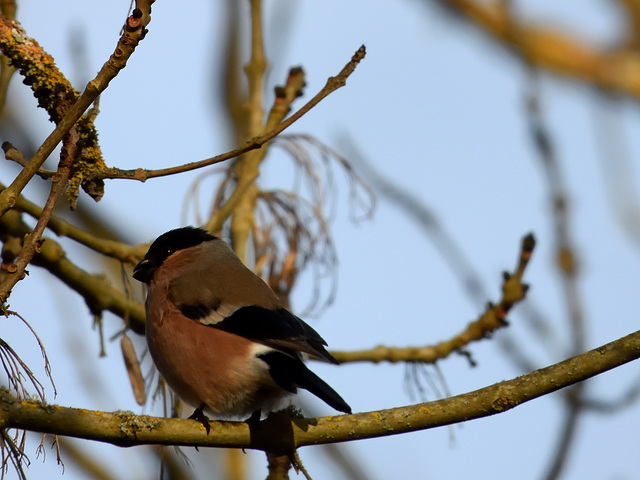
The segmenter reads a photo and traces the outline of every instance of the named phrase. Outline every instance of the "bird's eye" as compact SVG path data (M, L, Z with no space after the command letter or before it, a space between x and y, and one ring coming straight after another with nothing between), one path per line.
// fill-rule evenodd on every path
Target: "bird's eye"
M167 257L174 253L174 249L169 247L166 247L163 251L164 256Z

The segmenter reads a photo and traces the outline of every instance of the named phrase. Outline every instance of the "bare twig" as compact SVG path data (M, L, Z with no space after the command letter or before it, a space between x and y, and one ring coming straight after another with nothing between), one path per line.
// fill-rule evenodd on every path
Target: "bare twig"
M18 476L19 480L28 480L23 468L23 462L28 466L30 462L22 448L17 445L15 440L11 438L6 430L2 429L0 432L0 447L2 458L0 469L0 474L3 478L6 471L7 471L9 462L12 464Z
M109 311L129 321L128 325L137 333L144 333L145 314L143 305L130 299L125 295L113 288L108 279L101 275L92 275L81 269L68 259L65 252L59 244L52 239L47 239L42 245L40 251L33 259L32 264L46 269L64 283L83 297L93 315L105 310ZM20 219L20 214L15 211L11 211L0 218L0 232L6 235L21 238L30 232L30 228Z
M24 159L24 154L16 148L9 142L6 141L2 143L2 148L5 154L5 159L13 161L26 168L28 162ZM54 176L56 172L42 169L39 169L36 173L41 179L47 180ZM5 189L4 185L2 188Z
M144 254L148 248L148 244L133 246L96 236L83 229L76 226L59 217L52 215L47 225L48 228L59 236L67 237L101 254L114 258L123 262L132 264L137 262ZM42 216L43 212L42 208L26 199L21 194L17 199L14 208L19 211L25 212L33 218L38 219ZM4 190L5 186L0 182L0 191Z
M26 268L33 257L40 248L42 243L41 238L48 221L51 216L56 203L66 190L70 172L69 168L64 167L58 173L52 180L52 186L51 191L44 208L43 213L32 232L28 234L23 244L22 251L15 263L11 266L10 271L11 274L6 276L0 284L0 304L4 304L9 296L12 288L24 277ZM3 190L0 195L6 191L7 190Z
M56 442L65 458L70 460L83 471L86 476L85 478L97 480L116 480L115 474L106 466L98 462L98 458L80 447L77 442L63 437L59 437Z
M342 147L356 170L375 192L393 204L401 211L408 215L427 235L432 244L440 254L447 265L456 276L468 300L477 308L481 307L489 296L488 290L483 281L459 243L448 230L435 211L401 185L397 184L379 172L365 159L363 155L350 139L345 137L341 139ZM557 350L558 341L552 334L551 327L540 310L529 300L520 306L518 311L519 315L538 337L541 345L554 354ZM537 365L515 341L509 331L496 339L500 348L508 355L511 364L522 372L532 371Z
M339 88L344 86L348 77L352 74L360 61L364 58L366 51L364 44L341 71L338 75L329 78L325 86L306 104L290 117L268 132L249 139L243 147L203 160L165 169L149 170L145 169L125 170L110 168L99 176L105 179L131 179L144 182L148 179L181 173L209 166L238 156L251 150L260 148L290 126L319 103L324 98Z
M373 362L411 362L432 363L462 349L471 342L485 338L494 331L507 325L506 316L514 304L524 299L528 286L522 283L522 278L534 248L535 242L533 235L529 234L523 238L517 266L513 275L504 272L504 281L502 287L503 295L497 305L489 304L487 309L479 319L469 324L465 331L450 339L433 346L394 348L394 347L379 346L369 350L345 352L337 351L332 351L332 355L341 363L362 361Z
M21 320L29 330L35 339L41 352L44 362L44 368L46 376L49 378L55 397L57 394L57 390L52 374L51 365L45 348L43 343L32 326L19 313L12 311L7 311L6 313L11 316L15 316ZM31 378L31 380L38 391L40 398L44 401L44 393L41 389L42 385L35 378Z
M19 398L25 397L29 397L29 392L23 381L24 378L23 371L35 389L38 396L44 400L44 387L24 361L19 356L12 347L0 338L0 363L7 376L8 386L15 391Z
M250 142L259 140L260 146L270 140L302 116L325 97L337 89L345 85L347 77L353 72L360 61L364 58L366 51L363 45L336 77L329 77L326 86L304 106L293 115L266 134L256 137ZM207 229L211 231L217 231L233 211L242 197L258 176L259 172L256 164L250 166L250 170L240 179L234 191L223 206L213 214L207 225Z

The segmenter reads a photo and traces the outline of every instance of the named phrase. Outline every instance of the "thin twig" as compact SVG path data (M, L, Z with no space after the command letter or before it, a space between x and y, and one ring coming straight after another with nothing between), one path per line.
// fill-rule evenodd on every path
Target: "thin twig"
M25 271L27 266L41 246L41 238L51 215L57 202L62 196L66 190L70 174L69 168L62 168L52 180L52 187L41 216L38 221L34 229L25 239L22 250L18 258L11 267L10 271L11 275L7 275L0 285L0 304L4 304L9 296L12 289L25 275Z
M517 266L513 275L504 272L504 281L502 287L503 294L498 304L494 305L490 303L479 319L469 324L463 332L450 339L433 346L411 347L395 347L379 346L372 349L359 351L331 351L332 355L341 363L350 362L409 362L432 363L448 356L452 353L460 350L471 342L487 338L492 332L507 325L506 316L514 304L524 299L529 286L522 283L522 278L532 254L535 244L534 236L530 234L522 239L520 252Z
M2 463L1 467L3 472L8 468L8 461L10 460L18 476L19 480L28 480L23 468L23 462L26 462L27 466L29 465L30 461L22 449L16 445L14 440L8 434L7 430L3 429L0 432L0 444L2 452Z
M23 167L26 167L28 163L25 158L23 153L21 152L14 146L10 142L6 141L2 143L2 148L4 152L6 159L17 163ZM36 173L41 179L47 180L54 176L56 172L42 169L39 169ZM2 188L5 189L4 185Z
M104 310L109 311L128 321L129 327L137 333L144 334L145 317L144 306L137 302L132 300L121 292L116 290L105 276L101 274L93 275L83 270L69 260L64 250L55 240L48 238L42 245L39 253L33 258L32 265L44 268L59 279L66 285L83 297L90 310L94 315ZM0 232L5 235L22 238L32 230L21 220L20 215L17 211L11 211L0 218Z
M116 259L126 263L135 263L142 257L148 248L148 244L133 246L120 242L103 238L92 234L83 229L76 226L59 217L52 215L46 227L57 235L69 238L99 253ZM20 195L16 200L14 208L19 211L24 212L36 219L40 218L43 213L42 208ZM0 184L0 192L6 188L1 182Z
M44 362L44 368L46 376L48 377L54 392L54 396L57 396L57 389L54 380L53 380L51 364L48 357L46 350L42 341L38 335L35 330L30 324L23 316L18 313L14 311L7 311L8 315L12 315L15 316L21 320L29 330L35 339L41 352ZM41 394L41 397L44 401L44 394ZM41 386L40 382L37 383Z
M150 170L140 168L133 170L125 170L114 168L107 169L100 177L104 179L131 179L144 182L149 179L186 172L212 165L241 155L251 150L260 148L287 128L308 112L327 96L339 88L345 85L347 79L353 72L366 53L366 49L363 44L337 76L329 78L325 86L308 102L290 117L268 132L249 139L244 146L222 154L203 160L169 168Z
M83 472L87 479L102 480L116 480L116 477L112 469L98 462L99 457L86 449L80 447L78 442L70 440L64 437L59 437L56 442L63 455L72 462Z

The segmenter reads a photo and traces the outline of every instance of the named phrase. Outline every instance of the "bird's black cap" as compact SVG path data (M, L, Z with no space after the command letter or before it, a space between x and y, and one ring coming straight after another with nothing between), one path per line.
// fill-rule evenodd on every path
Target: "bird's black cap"
M203 229L189 226L169 231L159 236L151 245L145 256L135 267L133 273L134 278L144 283L150 283L156 269L174 252L196 246L206 241L214 240L218 238Z

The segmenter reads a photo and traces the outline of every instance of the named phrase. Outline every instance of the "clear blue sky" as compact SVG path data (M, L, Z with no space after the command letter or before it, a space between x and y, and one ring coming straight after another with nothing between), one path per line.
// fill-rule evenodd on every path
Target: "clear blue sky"
M266 1L266 53L271 60L267 99L274 85L283 83L289 66L302 65L307 75L306 100L322 87L328 76L336 74L361 44L367 45L367 56L346 84L290 129L289 133L309 133L336 148L345 134L352 136L362 154L379 172L431 208L466 253L494 299L498 299L502 270L514 268L520 237L533 230L539 243L525 280L531 284L530 300L543 312L564 352L541 344L515 309L509 333L540 368L565 358L569 343L566 311L553 261L552 233L546 185L528 134L524 112L525 72L515 60L472 29L447 18L429 2L406 1L381 3L325 1ZM106 163L123 168L158 168L206 158L234 147L214 94L226 2L197 1L185 6L160 0L154 5L150 31L126 67L102 97L97 125ZM432 344L456 334L479 313L424 231L393 205L380 197L374 218L355 225L349 221L347 184L336 168L340 194L333 231L339 254L338 293L334 304L312 323L336 350ZM639 253L614 212L602 171L610 171L611 151L603 148L599 121L606 115L618 122L631 160L640 154L638 105L622 103L616 110L606 110L590 88L545 76L542 80L543 113L552 132L570 195L571 231L581 262L580 287L588 324L589 349L637 330L638 292ZM540 479L554 446L563 411L557 398L545 397L501 415L448 428L342 445L362 463L371 478L453 478ZM10 305L29 320L47 346L59 394L49 402L91 409L140 411L128 387L117 341L107 343L108 358L98 359L98 338L82 300L49 282L48 274L33 267L30 280L16 287ZM74 2L19 2L18 18L79 89L113 52L129 2ZM197 173L146 182L107 181L105 198L91 209L114 222L132 243L144 242L173 227L196 221L193 212L183 218L183 199ZM614 416L586 414L564 478L635 479L640 468L639 404ZM336 388L358 413L409 404L402 365L314 365L314 370ZM622 21L609 6L615 2L515 2L530 19L549 21L597 43L614 39ZM492 339L469 347L479 367L471 370L463 358L453 357L439 364L452 393L462 393L521 374ZM158 478L154 462L142 462L140 451L92 444L104 464L116 468L121 478ZM32 93L15 77L10 92L10 107L18 110L42 141L52 129L43 111L35 111ZM639 376L637 363L597 377L587 388L595 398L615 399ZM17 321L8 319L2 334L43 378L40 355L33 340ZM61 473L52 451L44 464L34 456L38 440L30 441L30 478L57 478ZM320 449L306 448L300 453L313 478L336 478ZM265 169L266 180L274 185L289 167L288 158L274 148ZM82 35L88 63L79 69L70 49L70 33ZM637 164L629 175L614 179L618 193L638 184ZM88 251L72 256L84 269L97 272L102 268ZM264 478L264 455L252 452L252 478ZM295 292L294 307L303 308L312 287L302 282ZM121 320L105 315L105 332L109 338L121 328ZM65 479L83 478L68 461ZM324 405L313 403L320 415L332 413ZM6 183L11 176L3 167L0 179ZM202 448L197 462L208 452Z

